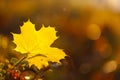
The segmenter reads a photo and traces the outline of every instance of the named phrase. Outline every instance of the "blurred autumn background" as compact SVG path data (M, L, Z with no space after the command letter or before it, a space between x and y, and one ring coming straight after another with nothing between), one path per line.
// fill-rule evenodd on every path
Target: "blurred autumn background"
M59 37L51 46L57 47L64 50L67 55L70 57L66 57L65 60L60 60L63 64L63 66L55 68L54 68L52 72L46 72L45 76L45 80L120 80L120 43L120 1L118 0L0 0L0 61L3 62L7 59L8 59L12 56L20 56L14 52L10 51L16 46L12 43L13 37L11 33L11 32L20 34L20 26L29 19L35 26L36 30L39 30L43 23L46 27L50 25L50 26L54 26L57 31L57 36L60 36Z

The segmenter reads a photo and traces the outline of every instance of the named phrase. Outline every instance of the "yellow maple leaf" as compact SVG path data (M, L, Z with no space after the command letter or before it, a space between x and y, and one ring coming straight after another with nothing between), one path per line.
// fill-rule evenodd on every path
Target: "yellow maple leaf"
M30 64L30 65L35 64L38 68L42 68L44 66L48 66L48 61L57 62L59 63L59 60L64 58L66 55L63 51L63 50L53 47L50 47L50 46L58 37L56 36L56 32L54 28L49 26L48 27L44 27L44 25L42 25L42 28L38 31L36 31L34 26L36 25L32 24L29 20L21 27L21 34L16 34L12 33L13 35L14 40L13 42L18 46L14 49L17 51L21 52L23 54L28 53L27 61L28 60Z

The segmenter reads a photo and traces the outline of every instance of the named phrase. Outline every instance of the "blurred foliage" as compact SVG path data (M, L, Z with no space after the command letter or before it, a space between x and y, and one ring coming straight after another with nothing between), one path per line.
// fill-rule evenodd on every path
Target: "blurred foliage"
M16 0L0 0L0 52L1 56L0 57L0 61L5 61L5 59L9 59L11 56L15 56L19 58L22 55L15 55L19 52L12 51L13 48L15 48L15 44L12 43L13 37L10 32L16 33L20 33L20 30L19 26L23 25L23 22L27 21L29 17L31 21L31 22L35 24L36 31L40 29L42 24L45 24L45 26L55 26L57 31L57 35L61 36L50 46L59 47L60 49L64 49L65 53L71 57L64 60L62 60L63 64L62 66L53 69L53 72L49 71L45 73L45 79L48 80L119 80L120 68L120 49L120 11L119 0Z

